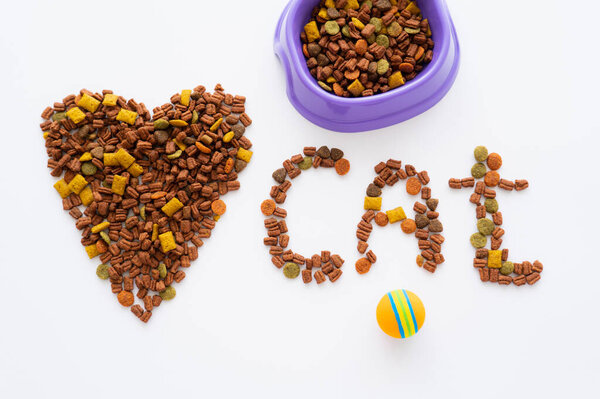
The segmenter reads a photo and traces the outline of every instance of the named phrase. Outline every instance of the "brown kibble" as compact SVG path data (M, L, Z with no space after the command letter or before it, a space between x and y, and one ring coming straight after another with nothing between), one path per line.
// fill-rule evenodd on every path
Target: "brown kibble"
M368 243L364 241L359 241L357 247L358 252L362 254L364 254L368 247Z
M366 258L360 258L355 264L356 271L360 274L363 274L368 273L371 267L371 262Z
M356 43L355 46L355 50L357 54L361 56L365 54L367 50L368 45L367 41L363 39L359 39Z
M307 284L311 282L312 280L312 274L311 270L308 270L306 269L302 271L302 279L305 284Z
M375 216L375 218L374 219L376 224L382 227L386 226L387 225L389 221L386 213L382 212L378 212Z
M318 283L316 284L320 284L326 280L326 278L324 274L321 270L317 270L314 275L315 281Z
M275 202L273 200L269 199L264 201L261 204L261 211L265 216L269 216L272 215L277 207Z
M406 183L406 190L408 194L413 195L417 195L421 190L422 185L419 179L415 177L411 177L410 179L409 177Z

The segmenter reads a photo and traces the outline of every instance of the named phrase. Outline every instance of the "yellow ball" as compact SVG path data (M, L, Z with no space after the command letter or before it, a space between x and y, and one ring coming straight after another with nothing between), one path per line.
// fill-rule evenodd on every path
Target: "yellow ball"
M389 292L382 297L377 307L376 313L377 321L381 329L387 334L395 338L407 338L417 333L423 325L425 318L425 311L423 303L417 295L410 291L402 289Z

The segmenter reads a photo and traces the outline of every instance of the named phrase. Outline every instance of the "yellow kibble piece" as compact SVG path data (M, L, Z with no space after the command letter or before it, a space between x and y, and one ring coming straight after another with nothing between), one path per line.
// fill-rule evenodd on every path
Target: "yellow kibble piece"
M396 6L397 4L397 0L390 0L390 4L393 6Z
M365 89L361 82L357 79L355 81L348 86L348 91L349 91L356 97L360 96Z
M307 38L307 40L309 43L319 39L321 37L317 26L316 21L312 21L310 22L304 26L304 30Z
M107 166L120 166L119 161L116 155L116 153L104 153L103 157L104 165Z
M240 147L238 150L237 154L237 158L249 163L252 156L253 152Z
M127 170L133 177L137 177L141 175L143 172L143 167L138 164L134 162Z
M65 179L60 179L62 180L57 181L53 186L59 194L63 199L70 195L71 191L68 185L64 180Z
M219 118L210 128L211 133L212 132L215 132L220 126L222 124L223 118Z
M46 139L47 139L48 135L49 137L49 132L47 131L45 132L43 132L43 138Z
M409 2L408 6L405 9L409 11L414 15L419 15L421 12L415 2Z
M119 122L120 121L133 125L138 115L136 112L130 111L123 108L121 108L116 118Z
M77 107L73 107L66 112L67 117L72 120L76 125L85 119L85 114L81 109Z
M327 10L326 8L321 8L318 14L318 16L322 18L322 19L329 20L330 18L328 17Z
M182 90L180 97L180 104L184 105L185 106L189 106L191 93L191 90Z
M92 245L87 246L86 245L85 250L89 258L91 259L99 255L99 252L96 246L96 244L92 244Z
M184 121L179 119L175 119L168 122L173 126L178 127L183 127L188 126L188 123Z
M406 215L402 207L397 207L397 208L390 210L386 211L386 214L390 223L395 223L403 220L406 219Z
M214 215L213 218L213 219L216 223L220 218L222 216L218 215Z
M92 227L92 233L98 233L106 229L110 226L110 222L106 221L101 223L100 223L95 226Z
M228 143L234 138L235 134L233 131L231 131L227 133L223 136L223 142Z
M125 149L121 148L115 153L116 157L119 165L120 165L124 168L129 168L135 161L135 157L134 157L128 153Z
M177 211L183 207L183 204L175 197L174 196L169 202L164 205L161 209L167 216L172 217Z
M325 7L328 8L335 8L335 1L333 0L326 0L325 3Z
M488 253L488 262L487 266L490 268L500 269L502 266L502 251L500 250L489 250Z
M359 5L358 0L348 0L344 8L346 10L351 9L355 10L359 9Z
M183 151L187 148L186 145L176 139L173 139L173 142L178 146L181 151Z
M391 89L392 89L396 88L405 84L405 80L401 72L397 71L398 72L393 73L388 80L388 84Z
M83 205L86 206L90 205L94 200L93 192L90 186L88 184L79 194L79 196L81 200Z
M158 237L158 224L154 223L152 229L152 233L151 240L153 241L157 239Z
M83 94L77 104L78 106L83 108L92 113L96 111L100 104L100 101L92 97L87 94Z
M84 162L92 160L92 156L90 152L86 152L78 159L82 162Z
M69 188L73 193L78 194L86 187L88 183L85 178L81 175L77 174L71 181L68 185Z
M335 83L336 81L336 80L333 76L329 76L331 77L327 78L326 82L329 83Z
M381 208L382 202L382 198L380 197L372 197L366 196L364 200L364 209L367 210L375 210L379 211Z
M102 104L108 106L116 106L117 104L118 96L114 94L106 94L104 97Z
M118 175L114 175L111 189L113 193L120 195L124 194L128 178Z
M176 245L174 237L172 232L170 231L159 235L159 239L161 244L162 252L166 253L176 248Z
M360 30L364 29L365 25L358 19L354 17L351 19L355 27L359 30Z

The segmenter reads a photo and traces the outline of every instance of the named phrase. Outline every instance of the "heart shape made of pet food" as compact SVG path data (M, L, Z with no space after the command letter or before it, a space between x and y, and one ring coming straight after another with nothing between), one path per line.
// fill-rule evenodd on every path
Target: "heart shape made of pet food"
M61 178L54 186L63 199L63 207L76 221L76 227L83 233L81 242L90 258L99 257L102 263L96 271L98 277L109 280L120 304L128 307L143 322L148 322L155 307L175 296L174 282L181 282L185 277L184 271L198 256L198 249L210 235L216 223L227 207L220 198L228 192L239 189L238 174L250 160L252 143L243 134L252 121L245 112L245 97L226 94L219 84L211 94L202 86L173 95L168 103L154 109L152 115L143 104L115 95L109 89L96 94L84 89L77 95L70 95L44 110L42 127L52 176ZM136 304L135 295L144 305Z

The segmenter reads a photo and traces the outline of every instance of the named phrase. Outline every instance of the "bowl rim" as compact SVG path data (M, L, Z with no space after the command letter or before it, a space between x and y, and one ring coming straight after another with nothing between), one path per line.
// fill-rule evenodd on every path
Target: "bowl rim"
M416 77L401 87L367 97L341 97L326 91L318 85L317 81L310 73L306 64L306 60L302 51L302 43L299 36L293 34L292 24L285 24L285 28L291 33L285 36L285 46L290 57L290 68L295 69L297 76L306 87L323 101L336 103L342 106L350 106L360 104L371 105L387 101L392 98L417 91L433 76L437 73L442 66L443 62L449 51L452 38L452 28L448 13L447 6L443 0L420 0L436 3L434 7L439 11L440 23L443 32L433 34L441 38L440 44L436 41L432 60L423 71L419 73ZM318 0L290 0L289 7L284 19L293 20L299 12L299 7L305 2L314 2L318 4ZM293 68L293 64L300 65L300 68Z

